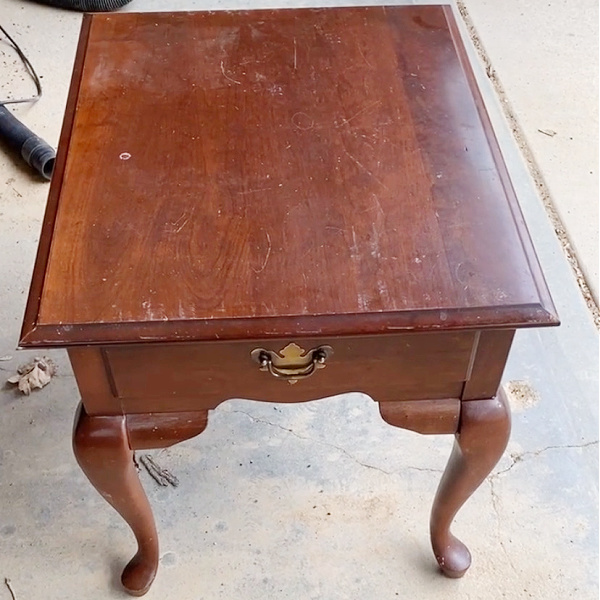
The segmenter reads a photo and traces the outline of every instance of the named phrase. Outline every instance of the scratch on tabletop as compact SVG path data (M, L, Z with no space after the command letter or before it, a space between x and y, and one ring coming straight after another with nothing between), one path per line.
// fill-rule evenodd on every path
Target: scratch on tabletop
M359 45L358 48L358 50L361 56L367 65L372 69L374 68L373 66L368 60L364 54L362 49Z
M175 228L173 232L175 233L179 233L187 224L190 220L191 216L187 216L187 218L185 218L185 214L184 212L178 220L171 224L175 227Z
M268 243L268 248L266 256L262 265L260 269L253 269L256 274L261 273L265 268L269 259L271 253L272 247L271 239L269 233L265 231Z
M223 76L228 80L238 85L241 85L241 82L234 79L227 75L225 71L223 61L221 61L220 65Z
M340 127L347 124L354 119L359 116L363 113L376 105L381 104L381 100L377 100L364 107L348 119L343 119L341 123L335 125L336 129Z
M357 159L352 155L343 147L344 152L354 163L365 171L369 175L378 183L387 190L389 191L389 188L379 178L375 176L373 172L366 167Z
M244 195L266 191L274 189L275 188L269 187L265 188L262 188L252 189L244 191L239 191L238 194L240 195Z
M294 57L293 55L294 63L294 70L297 70L297 46L296 39L295 37L293 41L294 47Z
M299 129L305 131L312 129L314 126L314 120L307 114L303 112L298 112L293 115L291 120L294 125ZM304 119L306 119L306 123L302 123Z

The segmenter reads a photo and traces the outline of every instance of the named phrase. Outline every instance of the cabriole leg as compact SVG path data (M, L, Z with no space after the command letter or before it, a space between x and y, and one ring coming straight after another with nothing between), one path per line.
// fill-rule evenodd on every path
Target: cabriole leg
M480 400L462 401L459 426L450 458L437 492L433 505L430 524L431 539L434 553L443 573L450 577L457 578L463 576L471 563L471 556L467 547L450 532L451 523L458 511L489 474L504 452L509 438L510 430L510 413L507 401L501 393L495 398Z
M158 539L152 511L133 462L133 451L129 446L125 416L88 416L81 405L76 415L73 439L74 453L80 466L92 484L107 501L111 504L130 526L138 542L138 551L125 568L121 578L123 585L130 594L140 596L147 592L156 574L158 563Z

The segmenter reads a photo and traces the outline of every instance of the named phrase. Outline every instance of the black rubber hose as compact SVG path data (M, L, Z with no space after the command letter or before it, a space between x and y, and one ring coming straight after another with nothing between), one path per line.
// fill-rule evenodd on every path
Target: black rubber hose
M0 139L9 147L20 153L21 157L35 170L45 179L50 180L54 166L55 159L56 155L54 149L30 130L13 115L4 105L0 104Z
M38 2L54 7L84 12L106 12L118 9L130 2L132 0L35 0Z

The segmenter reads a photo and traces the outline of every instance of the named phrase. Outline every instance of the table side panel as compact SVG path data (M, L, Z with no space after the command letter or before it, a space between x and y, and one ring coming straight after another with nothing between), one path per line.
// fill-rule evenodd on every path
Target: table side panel
M105 354L100 347L73 347L68 349L68 354L86 413L92 416L101 415L107 416L123 414L123 407L115 388Z
M512 342L515 334L515 330L498 330L482 331L479 337L470 375L465 384L462 395L462 400L474 400L494 397L498 391Z

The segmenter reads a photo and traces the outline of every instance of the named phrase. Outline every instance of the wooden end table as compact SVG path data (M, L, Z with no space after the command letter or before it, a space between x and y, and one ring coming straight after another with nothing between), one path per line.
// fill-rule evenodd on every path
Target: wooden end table
M446 576L461 577L472 561L466 546L449 532L455 514L494 467L506 447L510 426L508 403L497 391L514 332L518 328L559 324L450 8L445 5L256 11L98 15L85 16L21 339L22 347L67 347L82 398L73 436L76 458L91 482L131 526L140 548L123 572L122 583L132 595L145 594L155 577L159 556L155 521L132 461L134 450L169 446L203 432L210 410L231 397L298 403L353 390L376 399L385 422L427 434L455 434L455 445L433 505L430 533L435 557Z

